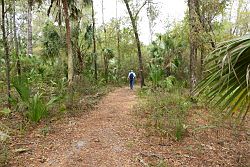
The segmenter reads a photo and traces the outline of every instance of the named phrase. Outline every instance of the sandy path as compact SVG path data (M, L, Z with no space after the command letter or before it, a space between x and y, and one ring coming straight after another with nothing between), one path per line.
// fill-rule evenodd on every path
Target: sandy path
M127 88L119 88L102 99L95 110L81 118L76 118L73 120L67 120L65 124L61 125L60 128L55 127L55 132L44 139L38 138L29 146L32 150L30 153L20 155L17 161L13 166L23 166L24 159L26 159L25 166L58 167L93 167L130 166L138 166L136 158L136 152L139 152L133 146L139 140L135 137L137 132L133 124L132 108L136 103L136 96L134 91L131 91Z

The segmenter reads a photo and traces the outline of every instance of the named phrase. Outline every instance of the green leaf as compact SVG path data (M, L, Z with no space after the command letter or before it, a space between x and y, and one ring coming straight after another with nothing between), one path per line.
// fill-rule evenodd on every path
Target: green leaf
M7 115L11 113L11 110L8 108L4 108L4 109L0 111L1 114Z
M196 86L195 93L198 94L204 92L209 101L217 107L221 107L223 111L227 112L230 117L234 112L239 116L243 116L243 119L248 112L247 105L249 103L250 95L249 83L250 63L250 35L245 35L245 36L221 43L208 57L205 63L208 69L205 78Z

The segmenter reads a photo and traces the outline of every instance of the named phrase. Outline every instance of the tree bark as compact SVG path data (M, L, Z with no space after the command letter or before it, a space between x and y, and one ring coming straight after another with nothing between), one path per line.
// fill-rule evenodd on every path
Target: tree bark
M201 5L202 5L202 1L201 3L199 2L201 1L197 0L195 4L195 10L199 18L199 22L200 22L204 30L210 38L210 43L213 49L216 47L216 43L214 38L215 36L212 26L212 19L211 17L207 17L206 19L205 15L206 17L205 11L207 10L203 9L201 11L200 6ZM210 34L212 33L213 35Z
M71 41L71 32L69 19L68 8L68 4L67 0L62 0L63 8L65 17L66 33L66 42L67 46L68 62L68 83L69 87L71 87L73 82L74 71L73 66L73 57Z
M196 7L195 4L195 0L188 0L189 14L190 33L190 40L189 38L190 46L190 91L192 97L193 93L192 93L196 84L195 63L195 59L197 56L197 39L196 41L197 35L197 16L195 11Z
M6 26L5 27L6 35L8 42L9 44L10 42L10 35L8 34L10 34L9 30L10 28L8 15L9 15L6 11L5 16L5 22ZM10 46L9 47L10 49Z
M93 32L92 36L93 40L93 49L94 67L95 72L94 75L96 81L98 80L97 69L97 58L96 49L96 45L95 30L95 22L94 7L93 0L91 0L92 14L92 24Z
M4 0L1 0L2 4L2 26L3 42L5 55L6 67L6 73L7 89L7 94L8 100L7 104L9 108L11 107L10 102L11 93L9 92L11 92L10 83L10 68L9 51L8 40L6 35L5 20L5 5Z
M79 61L80 69L79 73L83 72L84 66L84 64L81 51L79 46L77 46L77 56Z
M200 71L201 69L200 75L200 79L204 78L203 77L204 69L204 53L205 55L204 50L203 44L201 47L200 54L201 54L200 57Z
M107 34L105 25L104 16L104 5L103 0L102 1L102 22L104 34L104 49L107 49ZM105 82L108 83L108 60L107 56L105 52L105 50L103 50L103 54L104 66Z
M116 24L118 24L117 27L117 46L118 60L118 71L117 72L119 76L121 69L121 59L120 44L120 34L119 23Z
M20 77L21 73L21 67L19 55L19 49L17 36L17 32L16 19L16 14L15 7L16 3L15 5L16 0L13 0L13 20L14 38L15 48L15 52L17 60L17 65L16 63L17 67L17 73Z
M77 28L76 33L73 39L74 39L72 48L73 49L73 53L74 51L76 56L78 60L78 62L76 62L80 64L77 64L77 71L76 69L77 73L78 74L74 73L76 74L74 75L78 75L83 72L84 66L83 58L82 57L81 48L79 44L80 24L80 20L79 22L78 18L77 16L75 23L76 21L76 25L75 28L76 30Z
M116 16L117 26L116 24L117 28L116 26L117 34L117 47L118 61L118 68L117 72L118 76L120 73L121 65L121 61L120 46L120 22L118 20L118 0L116 0Z
M103 57L104 59L104 68L105 78L105 82L108 83L108 60L109 60L105 52Z
M153 30L152 25L152 21L150 13L150 11L149 11L151 7L151 1L153 0L148 0L148 8L147 15L149 22L149 27L150 37L150 41L152 44Z
M6 15L6 21L7 25L6 30L7 28L7 33L6 33L8 37L9 50L13 50L11 49L15 47L11 44L14 44L13 37L13 21L12 17L13 19L12 14L13 10L10 10L9 15L7 12ZM12 9L12 4L11 4L7 7L10 9Z
M32 39L32 10L33 0L28 0L28 10L27 15L28 23L27 38L27 55L29 56L33 54L33 50Z
M144 80L143 70L142 55L140 42L139 38L138 29L137 31L136 17L133 17L133 15L130 9L128 2L128 0L124 0L124 2L125 4L130 17L134 33L137 46L137 51L139 62L139 72L141 80L140 83L141 88L145 85Z

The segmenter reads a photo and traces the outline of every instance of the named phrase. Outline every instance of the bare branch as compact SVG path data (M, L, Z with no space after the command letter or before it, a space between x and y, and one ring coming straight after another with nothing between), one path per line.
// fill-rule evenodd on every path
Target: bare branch
M52 5L53 7L54 0L51 0L51 2L47 12L47 16L49 16L51 11Z
M137 18L139 13L143 7L147 4L147 0L145 0L145 1L136 13L134 17L135 21L136 19Z

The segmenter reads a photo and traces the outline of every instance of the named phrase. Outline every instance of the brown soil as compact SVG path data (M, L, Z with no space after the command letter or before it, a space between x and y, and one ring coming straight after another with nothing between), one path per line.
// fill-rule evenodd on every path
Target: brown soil
M209 128L208 117L208 113L202 109L193 110L190 114L190 126L184 139L178 142L166 137L160 137L153 134L149 134L145 131L144 116L136 116L134 108L138 101L135 92L125 88L119 88L109 94L101 100L94 110L88 113L79 114L78 117L69 117L49 124L47 130L44 127L36 128L23 137L12 138L12 152L19 148L23 148L28 149L21 153L14 153L8 166L47 167L124 167L157 166L161 167L170 166L187 167L226 166L249 166L250 153L249 144L249 121L246 122L246 126L236 132L231 126L224 126L220 128ZM206 129L193 130L198 127L207 127ZM49 132L44 136L41 132Z
M138 133L133 125L132 107L137 103L135 92L130 90L127 88L120 88L109 94L97 105L95 110L78 118L69 118L63 122L61 120L50 128L50 133L45 137L39 133L39 129L33 132L21 143L13 142L12 148L28 148L28 151L14 156L10 163L11 166L30 166L39 167L37 166L45 167L49 166L60 167L81 167L122 166L138 166L137 161L135 156L137 151L132 145L137 141Z

